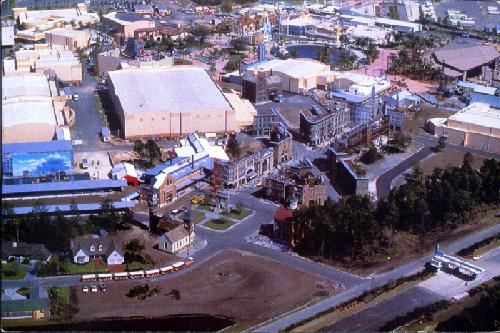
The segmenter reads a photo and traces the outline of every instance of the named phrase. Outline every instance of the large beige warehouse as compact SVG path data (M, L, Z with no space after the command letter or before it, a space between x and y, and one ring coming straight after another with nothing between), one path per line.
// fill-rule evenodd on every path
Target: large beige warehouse
M7 77L2 77L2 143L9 143L45 141L50 141L54 137L56 129L59 125L64 125L64 118L62 110L64 104L57 95L55 85L51 85L44 74L25 73L24 74Z
M175 137L182 136L194 131L220 133L237 131L243 126L252 125L253 115L257 113L254 108L246 108L237 112L228 99L204 69L191 66L177 66L169 68L164 67L156 68L124 69L108 72L110 94L112 99L126 139L154 137Z
M487 151L495 153L500 153L500 110L493 108L488 104L475 102L446 119L436 118L428 120L433 126L428 126L434 129L434 133L437 137L444 136L448 136L448 142L455 144L459 144L476 149Z

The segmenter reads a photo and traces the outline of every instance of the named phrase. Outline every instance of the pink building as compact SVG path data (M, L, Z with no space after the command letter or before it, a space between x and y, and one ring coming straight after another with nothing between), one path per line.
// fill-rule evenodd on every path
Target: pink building
M109 26L114 29L118 33L123 33L126 40L130 37L134 37L134 34L137 29L141 29L154 28L156 23L152 20L146 19L139 15L134 13L117 12L113 12L103 16L103 23Z

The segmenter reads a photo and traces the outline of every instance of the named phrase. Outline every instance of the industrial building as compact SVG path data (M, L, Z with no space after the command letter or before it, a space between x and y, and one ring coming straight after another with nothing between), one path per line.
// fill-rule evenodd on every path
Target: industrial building
M12 20L8 20L2 19L1 21L2 33L1 37L2 41L2 47L12 47L15 43L14 39L15 37L15 22Z
M96 13L89 13L87 10L87 5L83 3L78 3L75 8L56 9L46 10L29 10L25 7L15 8L12 9L13 17L15 21L22 25L23 30L17 30L16 37L18 38L30 41L39 41L45 39L47 31L57 28L65 28L70 29L87 26L95 23L99 21L99 15Z
M71 173L74 162L73 149L71 141L56 141L22 143L2 144L2 155L3 177L14 177L41 176L57 172Z
M332 90L330 94L330 98L336 101L348 103L351 113L351 120L356 124L366 123L375 118L381 112L381 100L379 95L391 87L390 81L384 77L377 77L354 73L338 73L332 81Z
M12 76L2 77L2 143L9 143L49 141L55 137L56 128L64 125L71 119L71 113L69 109L65 107L66 100L65 96L61 96L54 81L48 81L46 76L42 74L30 73L25 73Z
M459 78L464 81L469 77L474 77L482 75L482 67L494 68L495 62L500 56L500 54L495 45L483 44L451 44L433 51L431 55L424 57L436 67L442 69L443 74L447 77L453 79Z
M250 126L253 122L253 117L256 113L255 109L250 102L242 100L234 94L224 94L204 69L190 66L177 66L170 68L125 69L108 72L110 94L115 106L115 111L120 121L125 139L145 137L179 137L195 131L201 132L224 133L237 131L243 126Z
M275 59L269 61L258 63L247 68L246 71L256 74L259 72L263 72L270 76L273 75L281 77L281 86L282 90L297 93L302 93L311 89L316 88L320 85L325 85L325 76L332 76L334 72L330 72L330 66L314 60L308 59L294 59L290 58L285 60Z
M2 198L7 199L32 198L48 197L68 195L102 194L117 191L123 191L127 186L127 182L124 180L119 180L102 179L98 180L80 180L68 181L46 182L26 184L2 185Z
M46 42L53 48L60 48L66 50L75 51L78 49L84 49L89 46L90 38L90 34L89 30L74 30L63 28L58 28L46 32Z
M35 49L22 49L14 53L14 59L7 58L3 61L4 65L4 75L9 76L16 75L20 72L34 72L56 77L60 81L69 84L80 84L83 78L82 66L79 60L71 50L65 50L51 49L48 44L38 44Z
M496 153L500 153L500 110L493 108L488 104L475 102L454 114L448 118L436 118L428 120L434 126L428 126L433 128L433 134L437 137L446 136L449 143L462 145L476 149Z
M133 37L136 30L140 29L155 28L155 21L153 20L147 19L138 14L125 12L113 12L103 16L103 23L113 29L116 33L123 34L123 37L126 39Z

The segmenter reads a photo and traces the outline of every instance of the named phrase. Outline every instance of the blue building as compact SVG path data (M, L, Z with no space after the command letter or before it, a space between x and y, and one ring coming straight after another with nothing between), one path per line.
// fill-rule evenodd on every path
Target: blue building
M59 140L55 141L22 143L2 144L3 177L16 177L41 176L63 172L66 173L71 173L74 162L73 148L71 142L67 140Z

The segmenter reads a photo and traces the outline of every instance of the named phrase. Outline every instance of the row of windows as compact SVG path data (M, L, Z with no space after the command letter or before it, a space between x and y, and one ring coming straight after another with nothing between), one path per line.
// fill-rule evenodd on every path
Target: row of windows
M210 115L208 114L204 114L206 115L203 115L203 117L207 118L210 118ZM219 114L219 115L216 116L216 118L222 118L223 116ZM196 119L200 119L201 116L202 118L202 116L198 115L196 115ZM166 117L164 116L160 118L162 119L161 120L165 121L166 119ZM141 122L144 121L144 118L140 117L142 118L139 118L140 123ZM155 118L151 118L151 121L155 121ZM176 116L175 116L175 118L180 118Z

